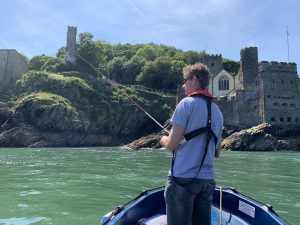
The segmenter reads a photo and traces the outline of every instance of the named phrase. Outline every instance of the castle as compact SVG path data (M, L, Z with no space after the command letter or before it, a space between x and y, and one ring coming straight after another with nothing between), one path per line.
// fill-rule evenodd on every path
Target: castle
M224 116L224 124L235 126L242 128L254 126L262 123L281 124L287 124L300 123L300 97L298 85L298 79L296 63L272 62L262 61L258 63L258 52L256 47L249 47L241 50L240 55L240 68L236 77L225 78L233 80L234 84L228 85L221 76L217 79L222 69L221 63L222 57L219 55L207 56L204 62L210 69L213 76L212 83L214 79L218 80L219 88L223 82L227 90L227 94L219 98L217 102ZM228 89L231 85L231 90Z

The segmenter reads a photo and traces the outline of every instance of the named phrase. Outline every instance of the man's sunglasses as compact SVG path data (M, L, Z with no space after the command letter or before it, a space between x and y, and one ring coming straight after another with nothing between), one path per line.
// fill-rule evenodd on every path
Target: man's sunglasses
M188 80L189 80L193 78L193 76L185 78L183 80L184 85L187 81Z

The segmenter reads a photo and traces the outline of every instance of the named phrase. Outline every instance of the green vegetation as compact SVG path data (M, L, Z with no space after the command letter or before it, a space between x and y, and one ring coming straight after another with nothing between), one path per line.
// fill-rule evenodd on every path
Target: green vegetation
M123 91L125 91L137 102L150 113L164 121L170 117L172 110L170 106L175 104L169 99L165 98L158 93L170 93L167 95L175 95L178 84L182 82L182 68L187 65L203 61L204 52L189 51L185 52L172 46L160 45L152 43L146 44L113 44L100 40L93 41L93 34L86 32L80 34L77 43L77 49L78 55L76 65L67 64L63 61L65 53L65 47L59 48L56 57L52 57L44 55L35 56L29 62L29 72L16 82L16 94L20 96L25 96L39 100L43 100L47 104L64 101L64 104L71 106L84 113L92 122L98 119L102 116L108 116L112 119L116 116L131 113L137 110L125 95ZM121 84L128 85L139 85L158 91L155 93L151 93L140 91L129 86L125 89L115 88L101 80L104 76ZM237 73L240 63L224 58L223 67L233 75Z
M36 93L32 93L24 96L18 99L18 100L16 103L16 108L17 108L24 104L24 102L30 101L35 102L43 103L45 107L52 108L52 107L57 105L62 104L68 108L74 108L71 106L71 102L61 96L50 93L44 92L38 92Z
M24 92L25 91L29 92L43 90L55 91L56 89L60 89L67 88L75 86L82 92L86 92L87 93L93 91L91 87L89 86L85 80L77 77L66 77L62 75L40 71L31 71L26 74L21 79L16 82L16 86Z
M16 89L18 94L39 100L44 99L44 103L47 104L49 99L54 100L54 96L61 96L62 99L68 100L65 104L71 105L77 109L85 113L91 121L95 120L102 115L106 116L109 115L112 117L119 113L125 113L129 110L127 106L132 104L124 94L123 91L125 91L136 101L148 110L165 105L163 109L163 117L166 118L170 116L171 110L160 95L156 94L147 94L147 99L143 93L139 93L131 88L123 89L115 88L92 76L88 74L74 71L64 72L61 74L57 74L41 71L31 71L26 74L21 79L16 82Z
M233 76L237 75L240 65L240 63L229 59L224 58L222 64L223 64L223 68L227 71Z
M105 76L122 84L137 84L141 85L164 92L175 93L177 84L181 82L181 74L182 68L188 64L192 64L203 61L204 52L189 51L185 52L172 46L160 45L152 43L146 44L111 44L107 42L99 40L94 41L92 34L86 32L79 34L77 45L78 56L77 61L77 66L66 65L63 61L65 51L64 47L60 48L56 54L57 58L44 55L36 56L31 59L29 64L31 70L46 70L62 72L71 70L91 74L95 77ZM236 75L239 68L239 62L227 59L223 59L223 67L232 75ZM100 72L96 72L90 65L97 69Z

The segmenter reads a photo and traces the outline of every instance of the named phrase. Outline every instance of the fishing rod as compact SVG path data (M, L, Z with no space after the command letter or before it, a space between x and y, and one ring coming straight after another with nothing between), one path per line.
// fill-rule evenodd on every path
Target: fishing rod
M108 83L119 88L126 97L136 106L143 112L151 119L160 127L167 133L169 134L169 131L153 117L144 109L136 102L128 95L124 89L127 88L116 82L111 80L105 76L97 69L92 65L84 58L82 56L78 55L84 62L88 65L103 78L101 79Z

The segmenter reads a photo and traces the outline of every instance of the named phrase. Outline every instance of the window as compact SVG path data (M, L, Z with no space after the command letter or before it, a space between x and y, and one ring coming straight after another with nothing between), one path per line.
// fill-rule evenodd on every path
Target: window
M271 121L275 121L275 118L273 117L272 116Z
M229 80L227 76L226 75L222 75L219 80L219 90L229 90Z
M281 122L284 122L284 118L282 116L280 119Z
M214 63L212 61L211 66L212 67L214 67Z
M296 118L295 121L297 124L299 122L299 118Z
M287 120L289 122L291 122L292 118L291 120L291 117L288 117Z

